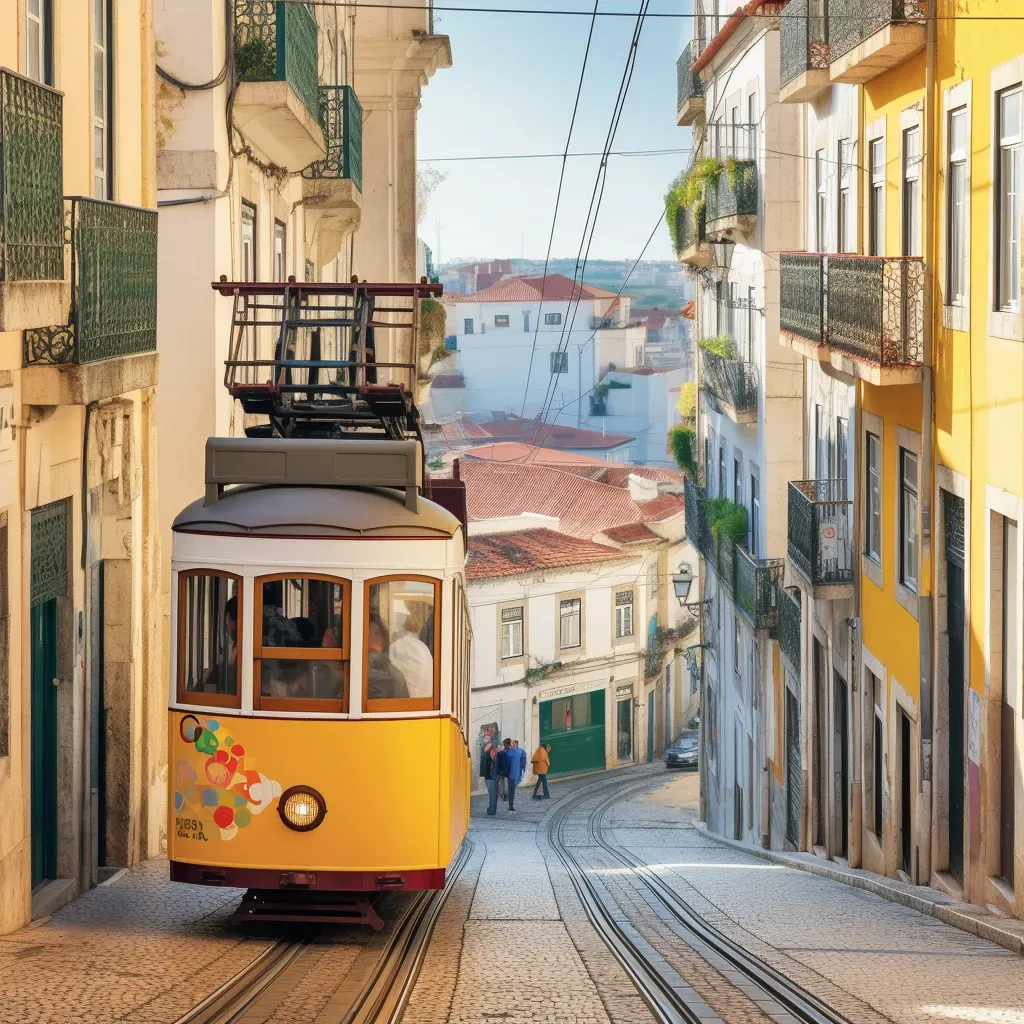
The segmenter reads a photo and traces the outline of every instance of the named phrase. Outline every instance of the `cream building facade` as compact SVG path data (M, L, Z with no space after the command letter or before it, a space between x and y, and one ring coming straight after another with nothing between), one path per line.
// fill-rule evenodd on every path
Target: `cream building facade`
M150 0L6 0L0 7L0 497L0 933L14 930L72 898L111 870L159 852L163 828L165 699L159 680L155 436L157 250L152 13Z

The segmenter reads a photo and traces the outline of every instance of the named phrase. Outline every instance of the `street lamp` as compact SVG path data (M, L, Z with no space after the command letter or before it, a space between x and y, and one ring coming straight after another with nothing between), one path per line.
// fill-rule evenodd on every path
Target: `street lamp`
M717 271L720 280L725 280L728 276L731 265L735 244L731 239L719 239L711 243L715 270Z
M685 607L694 578L692 567L687 563L683 563L679 565L676 573L671 577L675 595L681 607Z

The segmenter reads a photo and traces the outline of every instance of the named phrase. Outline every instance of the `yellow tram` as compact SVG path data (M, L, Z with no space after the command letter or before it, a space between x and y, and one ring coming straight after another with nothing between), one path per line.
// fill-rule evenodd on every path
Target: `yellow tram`
M334 429L320 433L209 439L206 452L206 496L188 506L174 521L172 543L174 636L169 717L169 856L173 881L239 887L263 894L300 893L329 901L329 894L441 888L449 865L468 828L470 775L468 736L470 627L464 577L466 545L463 492L434 488L435 501L425 496L422 446L416 437L389 438ZM292 350L283 359L300 363Z

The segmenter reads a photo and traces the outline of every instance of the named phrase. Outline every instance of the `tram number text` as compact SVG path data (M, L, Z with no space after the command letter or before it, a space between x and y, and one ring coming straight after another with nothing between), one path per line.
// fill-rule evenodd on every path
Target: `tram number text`
M202 841L208 841L203 829L203 824L201 820L197 819L181 817L176 817L176 829L177 837Z

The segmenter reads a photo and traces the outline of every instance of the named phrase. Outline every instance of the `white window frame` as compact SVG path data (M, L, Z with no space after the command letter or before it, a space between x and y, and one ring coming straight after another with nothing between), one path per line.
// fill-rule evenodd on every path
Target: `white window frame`
M285 223L275 218L273 228L273 281L278 282L284 282L287 277L287 227Z
M560 651L571 650L582 650L584 641L583 622L584 603L582 595L567 595L559 598L558 611L558 647ZM563 643L565 625L572 622L574 617L576 621L576 643Z
M568 373L568 350L563 351L555 351L550 353L550 371L552 375Z
M864 411L861 415L862 422L860 439L864 452L862 475L855 483L862 493L861 510L862 549L860 555L862 574L875 583L879 588L883 588L883 565L886 557L884 543L884 507L886 496L884 472L886 438L883 419L875 414ZM878 524L877 551L871 551L870 524L871 507L870 494L871 475L869 464L869 434L878 440L878 503L877 520Z
M1021 311L1021 261L1022 241L1021 218L1024 213L1024 85L1019 83L997 92L995 100L995 145L997 149L996 188L997 217L994 223L996 238L995 266L996 311L1019 315ZM1015 98L1017 107L1016 124L1006 124L1002 108L1007 97ZM1010 163L1010 191L1007 187L1007 163Z
M815 190L815 248L818 253L828 252L827 228L827 158L825 148L816 149L814 160Z
M48 73L49 54L47 42L50 34L51 24L51 14L48 0L25 0L25 76L43 84L51 84L52 73ZM33 42L33 28L36 36Z
M244 201L241 204L241 258L242 280L253 282L257 280L258 272L258 265L257 261L258 251L256 240L258 215L256 206Z
M499 608L500 658L503 663L523 659L525 652L525 605L520 605Z
M562 314L559 312L544 313L544 326L556 326L561 324L562 320Z
M92 106L93 198L110 200L114 199L111 161L111 134L114 127L110 124L111 54L111 30L107 0L90 0L90 25L92 37L90 79ZM97 91L97 81L100 85Z
M838 162L837 217L837 252L841 253L856 252L855 238L856 234L854 199L853 192L853 141L847 137L838 141L837 150Z
M922 222L923 194L922 165L923 161L922 142L922 130L920 122L901 128L901 256L923 256L923 226Z
M635 596L633 590L616 591L614 598L614 634L616 640L628 640L634 638L634 618Z
M869 234L868 245L869 255L884 256L886 247L885 194L886 190L885 167L885 149L886 141L884 136L869 140L869 172L870 176L869 195Z
M944 249L946 264L944 278L945 306L966 306L970 285L968 237L970 232L969 196L970 110L965 104L948 111L945 118L946 136L946 174L947 190L945 209L946 242ZM963 133L958 145L953 126L958 123L963 126Z
M908 613L917 619L922 567L921 560L920 511L922 500L928 500L928 495L921 494L921 449L920 434L898 425L896 431L895 468L895 485L892 497L896 528L893 540L895 594L897 601ZM907 539L904 534L904 502L907 489L904 484L904 452L915 459L917 470L917 486L916 503L913 509L913 532ZM905 576L905 538L916 546L916 577Z

